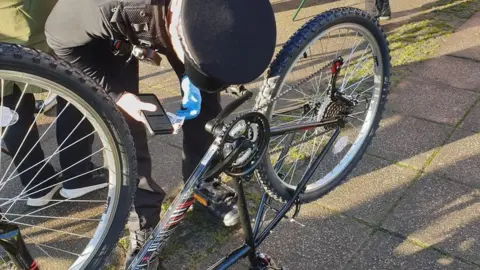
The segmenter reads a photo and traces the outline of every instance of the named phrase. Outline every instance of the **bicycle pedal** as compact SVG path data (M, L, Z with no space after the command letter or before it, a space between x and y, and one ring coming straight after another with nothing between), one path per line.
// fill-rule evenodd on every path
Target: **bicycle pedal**
M226 185L219 181L208 182L204 183L200 186L194 191L193 196L195 200L204 206L208 206L212 204L219 204L233 202L231 203L236 203L237 195L234 190Z

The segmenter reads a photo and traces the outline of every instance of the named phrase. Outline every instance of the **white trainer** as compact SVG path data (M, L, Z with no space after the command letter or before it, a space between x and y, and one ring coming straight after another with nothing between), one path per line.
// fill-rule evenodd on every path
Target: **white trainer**
M39 207L47 205L52 199L55 194L61 187L61 185L60 184L53 187L52 190L45 195L41 197L37 198L31 198L29 197L26 204L29 206L34 207Z
M81 188L71 189L62 188L60 191L60 195L65 198L70 199L78 198L96 190L98 190L108 186L108 183L101 183L103 184L99 184L85 187Z

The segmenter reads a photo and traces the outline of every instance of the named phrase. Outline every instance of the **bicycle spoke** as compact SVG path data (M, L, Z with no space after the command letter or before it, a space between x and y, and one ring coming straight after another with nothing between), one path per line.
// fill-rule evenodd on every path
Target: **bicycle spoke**
M60 204L69 200L69 198L67 198L67 199L59 201L53 204L47 205L41 208L35 210L26 214L24 214L21 216L10 221L8 222L13 222L18 220L22 218L28 217L32 214L34 214L36 213L52 207ZM6 213L2 215L6 215L9 213Z
M345 38L343 39L342 46L340 48L339 52L335 55L335 59L338 58L340 52L343 51L343 50L345 43L346 39L347 41L347 36L345 33ZM346 28L345 30L347 30Z
M5 182L0 185L0 191L1 191L4 185L11 180L19 176L33 168L43 162L50 158L51 158L55 155L59 154L63 151L74 145L88 137L97 132L95 129L94 131L71 144L65 147L59 151L47 157L21 172L17 172L17 174L7 179Z
M88 174L90 173L105 168L103 167L98 167L93 170L83 173L62 181L41 189L33 193L26 195L28 194L24 194L21 197L22 193L21 193L14 198L6 202L1 204L0 207L4 206L12 202L12 200L16 201L19 199L27 198L28 196L50 188L55 186L72 180ZM29 190L25 192L25 193L51 179L57 175L61 174L63 171L67 170L72 167L86 159L94 155L102 150L103 149L101 149L97 151L88 156L74 164L57 173L53 176L47 179L33 187ZM8 211L5 212L8 213Z
M63 252L68 254L73 255L78 257L82 255L80 254L78 254L73 252L67 251L62 249L47 245L43 244L36 244L34 245L46 247L51 249ZM48 255L50 257L53 259L52 257Z
M36 247L37 245L38 250L39 249L46 255L51 259L53 260L54 258L50 255L41 247L40 248L40 244L34 243L33 243ZM26 238L31 239L31 237L27 235L25 235Z
M293 163L294 163L293 167L294 169L292 173L292 175L290 179L290 182L288 183L291 183L293 179L294 174L295 175L294 171L297 166L298 162L300 158L300 156L298 156ZM307 132L306 132L301 136L303 137L299 140L304 140L307 134ZM304 150L305 144L300 146L302 150L303 148Z
M350 68L350 64L353 54L356 50L358 46L359 46L361 42L357 42L359 43L355 43L355 45L352 49L345 64L347 67L345 71L345 75L346 73L347 75ZM344 79L340 88L341 89L343 89L344 88L346 83ZM356 32L355 37L359 36L358 35L358 32Z
M284 86L285 86L289 87L289 91L292 90L299 93L303 95L303 97L307 97L308 96L304 93L302 92L304 91L299 91L298 89L291 86L285 83Z
M81 120L79 122L68 135L64 140L56 149L54 152L54 154L57 152L76 130L83 121L85 118L85 116L83 116ZM23 194L27 189L36 177L40 174L43 169L48 163L51 159L53 157L50 157L38 171L35 175L30 181L23 189L20 193L21 194ZM8 214L8 211L12 208L15 203L15 201L6 211ZM70 104L68 102L66 107ZM46 182L46 180L42 182L42 183ZM58 118L59 117L55 118L58 119Z
M354 67L353 72L352 70L349 76L347 72L345 74L341 89L345 90L344 89L344 88L348 83L352 76L357 70L357 69L365 63L368 59L366 56L364 60L362 60L368 48L369 46L370 48L370 44L368 44L366 48L364 50L358 61L358 62ZM346 76L346 80L345 78Z
M368 77L367 78L363 77L364 79L360 81L354 83L344 89L343 90L345 91L349 89L360 85L363 81L371 78L372 77L374 76L372 75ZM355 88L349 95L353 94L355 92L356 88Z
M316 149L315 151L315 145L316 145L318 137L317 136L314 140L314 145L312 146L312 150L314 150L314 151L311 152L309 164L307 166L300 179L304 179L303 178L310 167L314 161L316 157L316 155L318 151L322 145L322 143L325 137L325 135L323 135L321 140Z
M84 203L102 203L106 201L104 200L68 200L68 202L72 202L79 203L77 202ZM52 202L65 201L65 199L57 200L59 199L52 199L48 201ZM13 199L11 198L6 198L0 197L0 202L1 200L5 200L7 201ZM26 201L29 199L17 199L17 201Z
M38 215L34 215L28 214L28 217L40 218L51 219L69 220L88 221L101 221L101 219L97 219L81 218L66 217L50 216ZM25 216L25 214L21 214L5 213L4 215L12 216L23 217ZM46 209L41 209L44 210ZM63 201L62 199L61 201ZM105 202L104 200L103 202Z
M17 151L11 161L5 172L4 176L0 180L0 185L3 182L9 170L13 164L13 162L16 158L19 152L18 150L22 148L31 131L36 124L38 119L40 116L40 114L37 114L37 115L32 123L29 128ZM45 131L39 138L22 160L21 160L17 166L18 167L20 167L23 163L27 157L34 149L38 144L43 137L50 129L56 121L60 115L64 112L67 106L57 115L57 118L49 125ZM45 104L43 104L41 108L42 110ZM48 96L52 93L51 92L50 90ZM8 176L10 177L14 172Z
M54 229L52 229L40 226L30 224L26 223L10 221L9 222L13 224L26 226L34 228L37 228L49 231L57 232L70 235L79 237L81 238L92 239L92 237L84 235L62 231Z
M54 152L44 163L44 164L38 171L35 175L30 181L24 188L20 194L22 194L26 191L29 186L33 181L40 173L47 164L49 164L50 161L53 157L59 150L63 145L77 129L84 120L85 119L85 115L73 129L59 146L58 145ZM44 183L45 181L41 182Z
M83 116L81 120L78 123L63 141L55 150L51 156L47 159L43 165L33 177L30 181L23 189L20 193L21 194L23 194L25 191L35 179L47 165L53 157L63 145L77 129L83 121L84 119L85 121L85 116ZM13 205L13 203L10 207L6 212L8 212ZM55 120L59 118L57 116L57 118ZM32 148L33 149L29 151L31 151L34 149ZM69 104L70 103L66 104L69 105ZM25 157L24 160L26 157L25 155ZM46 181L42 182L43 183Z
M358 118L351 115L348 115L346 116L357 120L362 122L366 122L363 120Z
M365 92L372 90L374 87L375 89L375 85L357 94L358 96L362 96ZM354 91L356 90L355 88Z
M354 126L354 125L349 122L346 123L349 124L350 124L353 128L359 132L361 131L359 130L358 129L358 128Z
M0 84L1 89L0 90L0 99L1 97L0 104L0 109L1 107L0 116L0 122L1 120L0 129L0 143L4 142L2 140L4 135L3 128L3 114L4 90L4 86L5 82L4 79L1 79ZM0 151L0 167L2 163L2 154ZM7 126L8 128L8 125Z

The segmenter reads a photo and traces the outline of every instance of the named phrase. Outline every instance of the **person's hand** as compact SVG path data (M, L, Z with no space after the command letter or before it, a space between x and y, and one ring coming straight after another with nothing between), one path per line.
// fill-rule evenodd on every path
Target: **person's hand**
M181 87L183 92L182 105L182 109L177 111L177 115L185 117L185 119L192 119L199 115L201 108L201 101L202 101L201 97L200 90L190 82L189 78L185 76L182 80Z
M125 92L118 100L115 104L121 108L129 115L133 118L138 121L146 124L146 120L141 111L150 111L152 112L157 110L156 105L149 103L142 102L137 96L131 93Z

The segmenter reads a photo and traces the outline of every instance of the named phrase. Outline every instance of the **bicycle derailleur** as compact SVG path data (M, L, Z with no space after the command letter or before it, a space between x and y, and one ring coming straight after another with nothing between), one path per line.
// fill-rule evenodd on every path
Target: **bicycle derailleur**
M339 57L331 63L330 70L331 73L327 89L327 94L323 100L315 101L312 103L305 103L303 110L305 115L312 111L316 115L317 121L333 119L341 119L344 124L347 120L347 117L352 111L355 106L359 103L359 99L364 98L364 97L360 95L355 96L343 94L337 87L336 82L344 63L343 57ZM327 131L335 128L336 124L331 124L318 129L316 131Z

